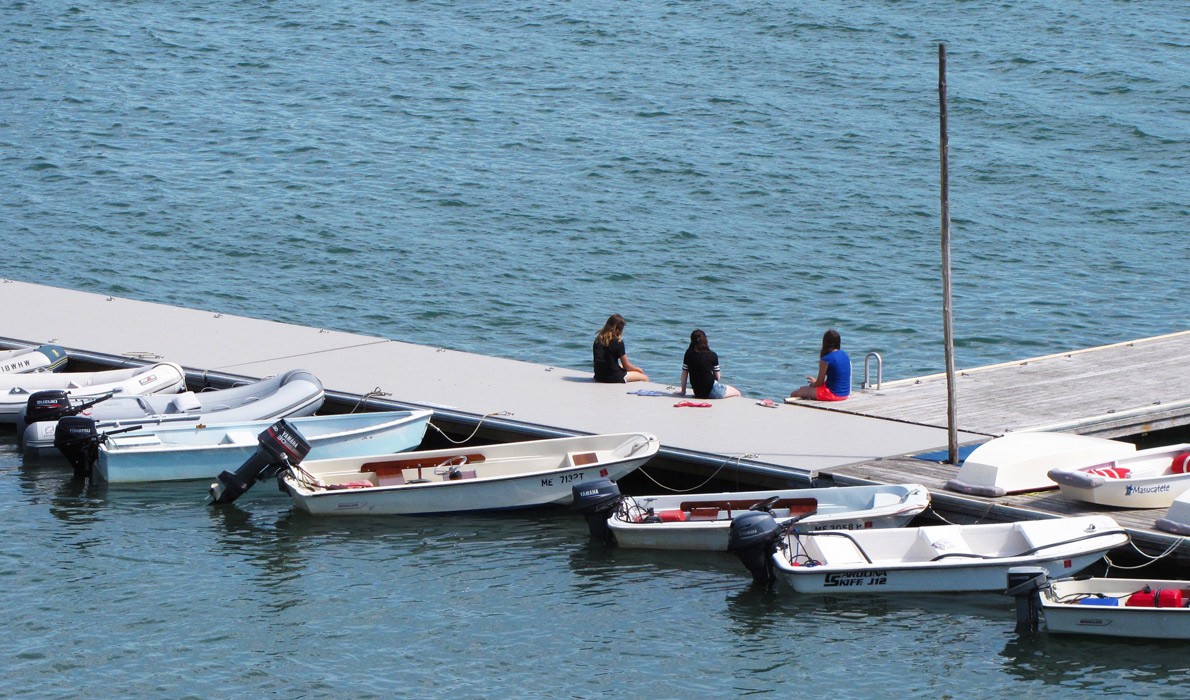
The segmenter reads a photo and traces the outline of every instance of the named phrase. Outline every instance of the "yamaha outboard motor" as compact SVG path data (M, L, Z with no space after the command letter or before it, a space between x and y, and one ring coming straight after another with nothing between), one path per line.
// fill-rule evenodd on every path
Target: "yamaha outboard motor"
M92 467L97 459L99 445L101 440L94 420L87 417L67 415L59 419L55 431L54 444L73 467L75 478L86 478L91 475Z
M1003 593L1016 598L1016 632L1021 633L1034 633L1038 632L1041 613L1040 591L1048 585L1048 573L1045 568L1033 566L1010 567L1007 577L1007 588Z
M572 509L585 517L592 540L614 545L614 535L608 526L608 518L622 500L620 491L617 485L608 478L595 481L587 482L572 487L573 498Z
M753 575L754 583L768 585L776 580L771 557L776 551L781 532L781 528L769 512L762 510L750 510L732 518L729 532L728 551L734 553Z
M212 504L231 504L257 482L274 476L289 465L300 463L310 451L310 443L289 423L283 418L258 435L258 450L234 472L224 471L217 476L218 481L212 484L209 491Z

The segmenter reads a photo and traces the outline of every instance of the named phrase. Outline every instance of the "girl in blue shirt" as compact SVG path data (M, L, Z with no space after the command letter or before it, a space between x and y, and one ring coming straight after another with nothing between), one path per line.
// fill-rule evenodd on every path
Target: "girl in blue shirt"
M841 338L838 332L832 329L824 333L820 354L819 371L817 377L806 376L808 384L791 392L790 397L823 401L843 401L850 395L851 375L850 357L841 349Z

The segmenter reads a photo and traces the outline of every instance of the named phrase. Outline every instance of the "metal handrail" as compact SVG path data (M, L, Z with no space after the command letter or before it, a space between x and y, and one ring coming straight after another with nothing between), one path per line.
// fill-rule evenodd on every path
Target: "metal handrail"
M873 351L866 354L864 361L864 379L860 389L870 389L872 386L869 380L869 364L872 357L875 357L877 362L877 381L875 387L878 391L881 387L882 379L882 356L877 352Z

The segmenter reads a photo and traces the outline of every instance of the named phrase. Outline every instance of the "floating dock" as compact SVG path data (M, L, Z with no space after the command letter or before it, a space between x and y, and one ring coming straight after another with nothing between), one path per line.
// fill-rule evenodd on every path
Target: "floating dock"
M299 367L315 373L338 401L376 407L422 407L434 409L443 420L528 438L591 433L643 431L658 435L664 457L699 474L744 473L768 485L789 485L923 482L931 491L938 510L977 520L1039 519L1071 514L1074 507L1053 494L990 499L951 493L941 488L958 467L911 457L947 448L945 376L937 375L860 389L845 403L826 406L812 402L765 407L748 398L714 401L711 408L679 407L670 387L656 383L614 385L593 383L590 373L322 329L5 280L0 282L0 343L12 347L50 343L65 347L73 357L109 364L137 364L165 359L182 365L194 385L261 378ZM959 372L960 444L975 444L1012 430L1043 429L1104 434L1146 426L1177 427L1190 423L1190 406L1184 382L1190 360L1190 331L1143 340ZM1186 539L1153 529L1153 511L1111 512L1146 551L1187 550Z

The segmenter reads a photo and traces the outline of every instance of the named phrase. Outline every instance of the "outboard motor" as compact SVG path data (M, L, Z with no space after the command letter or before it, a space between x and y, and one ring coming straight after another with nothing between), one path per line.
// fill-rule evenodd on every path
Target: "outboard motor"
M210 504L231 504L257 482L274 476L289 465L300 463L310 451L310 443L289 423L283 418L258 435L258 450L234 472L223 470L209 489Z
M76 479L89 477L98 455L98 447L101 441L94 419L86 417L68 415L59 419L55 430L54 445L65 457L73 468Z
M754 583L768 585L776 580L771 557L776 551L782 529L770 513L764 510L750 510L732 518L729 532L728 551L734 553L753 575Z
M105 400L112 398L112 393L106 394L87 401L73 403L68 392L63 390L44 390L32 393L26 403L24 418L25 425L30 425L37 422L58 420L66 416L74 416Z
M1010 567L1007 577L1007 588L1003 594L1015 597L1017 618L1015 630L1019 633L1036 633L1039 628L1039 622L1041 614L1040 591L1048 585L1048 573L1046 569L1034 566Z
M614 535L608 525L608 518L622 500L620 490L614 482L607 478L595 481L582 483L572 487L573 498L572 509L585 517L592 541L598 541L608 545L614 544Z
M23 421L27 425L43 421L53 421L69 415L75 415L78 411L73 411L68 392L62 390L45 390L35 392L27 399Z

